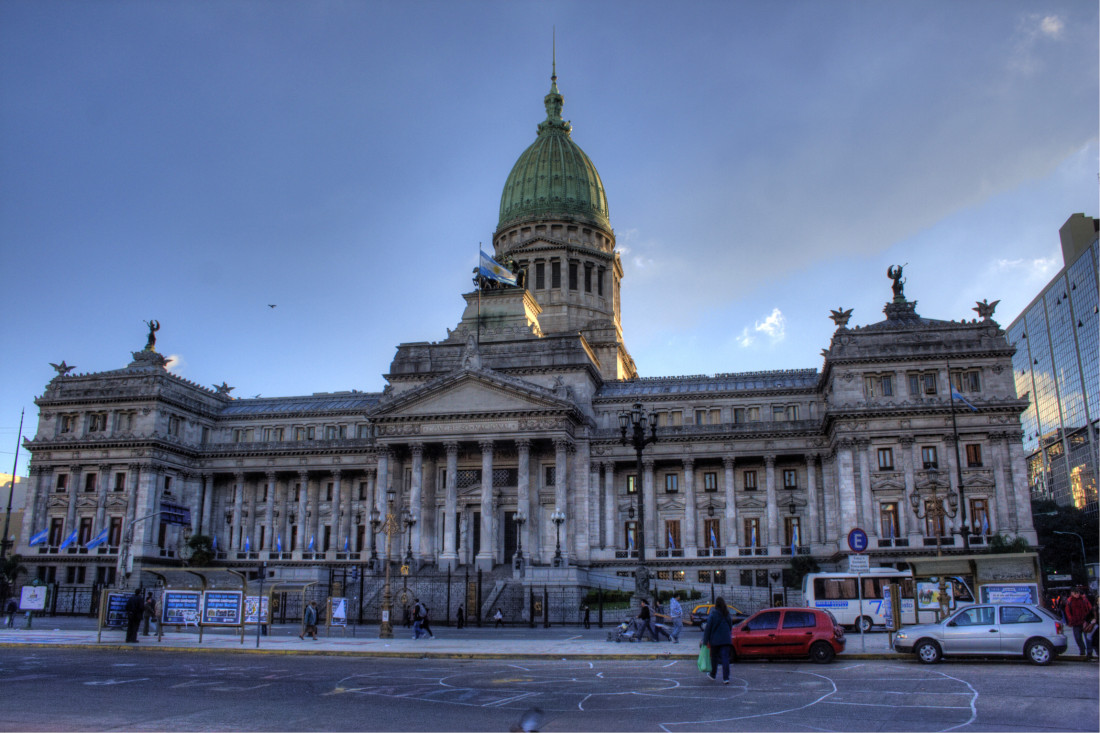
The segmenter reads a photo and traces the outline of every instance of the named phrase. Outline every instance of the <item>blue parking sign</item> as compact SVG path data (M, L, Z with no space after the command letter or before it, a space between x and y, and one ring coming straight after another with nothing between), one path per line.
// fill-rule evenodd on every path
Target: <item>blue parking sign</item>
M868 547L868 537L865 531L858 527L852 529L848 535L848 545L853 552L864 552Z

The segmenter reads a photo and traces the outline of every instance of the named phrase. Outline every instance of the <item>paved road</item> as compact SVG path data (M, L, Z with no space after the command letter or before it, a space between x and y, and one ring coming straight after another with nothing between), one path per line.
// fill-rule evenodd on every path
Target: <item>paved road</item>
M533 707L545 711L540 730L735 731L765 730L1028 731L1094 731L1098 730L1098 666L1066 662L1042 669L1015 662L951 663L927 666L908 660L840 660L828 666L794 662L739 664L729 687L707 680L688 660L503 660L407 659L183 652L139 649L117 650L0 648L0 671L6 703L0 730L281 730L506 731Z

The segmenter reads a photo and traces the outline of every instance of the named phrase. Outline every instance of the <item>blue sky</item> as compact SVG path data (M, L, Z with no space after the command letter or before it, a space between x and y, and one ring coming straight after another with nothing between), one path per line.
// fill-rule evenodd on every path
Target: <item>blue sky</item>
M0 471L12 460L20 409L27 407L26 436L38 423L34 402L62 358L82 372L120 368L145 344L145 319L159 319L158 350L173 357L175 373L205 385L228 382L239 397L292 395L348 389L379 390L398 342L441 339L459 322L479 242L490 242L505 177L543 119L554 26L564 115L602 176L625 267L622 306L626 341L643 376L819 367L833 329L830 308L854 308L852 324L876 323L890 294L887 265L906 263L907 294L927 318L972 319L974 300L1002 300L995 317L1006 326L1061 265L1057 228L1074 212L1098 215L1098 22L1096 2L918 1L876 2L181 2L8 0L0 5L0 249L3 266L0 384Z

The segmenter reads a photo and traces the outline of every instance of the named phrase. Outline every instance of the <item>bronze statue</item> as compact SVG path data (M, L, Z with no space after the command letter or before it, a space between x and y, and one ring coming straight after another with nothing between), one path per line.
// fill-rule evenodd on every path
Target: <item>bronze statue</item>
M976 302L976 307L973 308L983 320L989 320L992 316L997 305L1001 301L997 300L990 303L985 299L982 300L984 301Z
M853 311L853 309L847 309L840 308L831 311L831 315L830 317L838 327L846 327Z
M57 371L58 376L64 376L75 369L75 366L68 366L64 360L60 364L52 363L49 364Z
M892 288L895 302L905 302L903 287L905 282L902 278L903 269L904 265L900 266L892 266L888 267L887 274L893 281Z
M155 334L160 328L159 322L155 320L151 320L149 321L144 321L149 328L149 332L146 345L144 349L146 351L155 351L156 338Z

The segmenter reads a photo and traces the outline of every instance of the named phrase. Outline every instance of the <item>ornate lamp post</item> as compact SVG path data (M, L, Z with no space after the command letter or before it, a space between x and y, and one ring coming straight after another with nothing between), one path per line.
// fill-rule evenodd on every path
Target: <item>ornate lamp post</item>
M950 491L946 494L947 506L944 505L944 499L938 495L938 486L937 471L930 471L932 488L931 497L924 501L923 512L921 510L921 497L915 492L911 495L910 500L915 517L919 520L930 519L936 529L936 543L937 557L942 557L942 538L945 527L945 519L955 517L958 510L958 498L954 491ZM940 604L939 619L944 618L948 611L946 592L946 578L941 570L939 577L939 600Z
M517 526L517 551L514 557L514 567L518 570L522 568L523 564L522 537L522 529L527 519L525 512L521 509L514 514L514 520Z
M556 528L556 549L553 561L553 567L561 567L563 564L563 558L561 553L560 538L560 529L561 525L565 520L565 514L557 507L550 517Z
M411 566L413 561L413 557L411 549L412 529L417 524L417 518L410 510L406 509L403 516L403 520L408 534L408 540L406 556L406 564Z
M369 521L372 529L371 534L371 541L369 566L373 571L377 566L378 558L376 548L377 543L376 538L377 533L380 522L380 513L376 507L371 509L369 516Z
M387 499L387 512L383 530L386 536L385 555L385 580L382 613L383 617L380 625L379 638L393 638L393 629L391 620L392 612L391 567L391 548L392 538L399 530L398 522L394 512L394 501L396 492L392 489L388 489L386 493Z
M622 445L632 445L636 454L636 467L635 488L641 498L638 503L639 511L639 520L636 528L639 562L635 575L636 595L646 597L649 593L649 580L645 550L645 510L644 489L642 485L643 466L642 455L646 445L657 442L655 416L646 414L640 402L634 404L630 411L621 411L618 415L620 426Z

